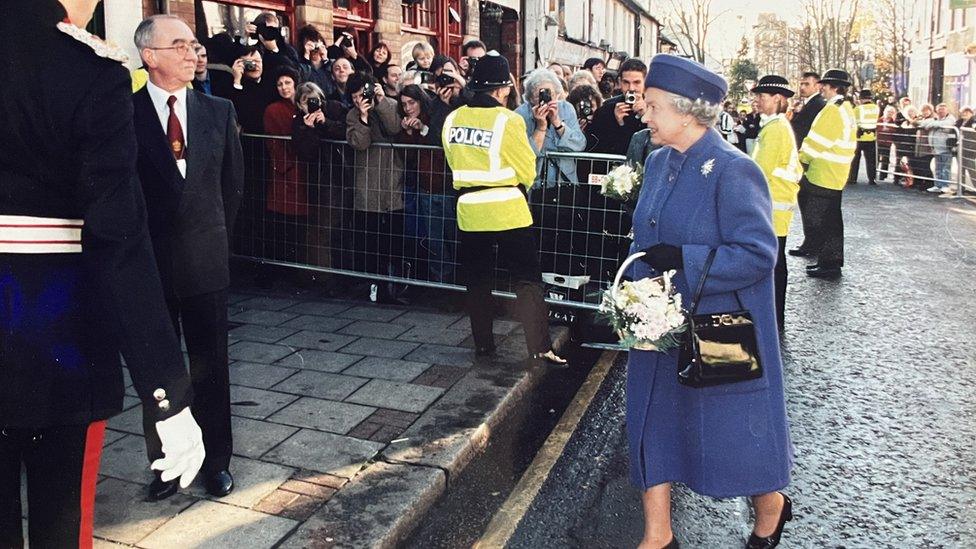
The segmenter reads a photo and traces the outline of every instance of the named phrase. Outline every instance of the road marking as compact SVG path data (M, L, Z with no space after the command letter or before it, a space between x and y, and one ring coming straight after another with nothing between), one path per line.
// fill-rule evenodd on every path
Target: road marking
M618 353L614 351L605 351L600 357L585 381L534 459L507 499L493 517L482 537L473 545L473 549L504 548L532 503L575 430L613 364Z

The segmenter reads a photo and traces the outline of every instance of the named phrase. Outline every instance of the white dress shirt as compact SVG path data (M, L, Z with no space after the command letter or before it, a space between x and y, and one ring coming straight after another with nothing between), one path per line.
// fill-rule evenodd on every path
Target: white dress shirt
M174 104L174 109L181 126L183 134L185 147L189 147L188 138L187 115L186 98L187 88L183 87L171 93L164 90L155 85L151 81L147 81L146 87L159 119L164 135L167 135L169 115L170 110L168 104L168 100L170 96L176 96L177 100ZM185 179L186 175L186 160L184 154L184 159L176 161L181 174Z

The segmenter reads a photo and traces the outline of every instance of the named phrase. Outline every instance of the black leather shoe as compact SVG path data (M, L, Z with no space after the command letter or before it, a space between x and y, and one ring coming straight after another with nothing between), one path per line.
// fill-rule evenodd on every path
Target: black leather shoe
M789 250L787 253L792 256L799 257L809 257L814 254L800 247Z
M772 549L778 546L783 530L785 523L793 519L792 508L792 502L789 497L781 493L784 499L783 507L779 519L778 525L774 533L767 537L759 537L752 533L749 538L746 545L746 549Z
M806 273L809 277L828 279L841 277L841 267L823 267L818 265L813 268L807 268Z
M162 480L160 476L157 474L155 479L149 484L147 491L147 501L153 502L165 499L175 494L178 488L178 483L176 479L167 482Z
M228 495L234 488L234 481L231 473L227 470L222 470L215 473L206 475L205 480L206 491L211 495L218 497L222 497Z

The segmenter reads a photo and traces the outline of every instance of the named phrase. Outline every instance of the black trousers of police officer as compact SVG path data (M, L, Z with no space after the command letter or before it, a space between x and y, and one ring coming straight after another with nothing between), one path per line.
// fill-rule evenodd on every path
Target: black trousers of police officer
M516 295L515 312L524 329L529 354L541 353L551 350L552 344L548 329L548 307L545 301L536 241L533 228L528 227L494 232L473 232L459 231L459 272L462 282L467 285L466 298L466 308L469 315L476 348L493 348L493 310L491 298L491 283L495 265L493 249L497 245L498 266L507 269L512 278Z
M204 476L228 469L232 452L232 441L228 358L227 289L196 296L167 300L167 305L178 337L182 334L189 357L190 375L194 394L192 414L201 428L206 455L201 471ZM164 457L153 418L143 413L143 425L146 441L147 452L150 462Z
M785 313L786 291L788 280L788 273L786 257L786 236L777 237L778 243L778 250L777 259L774 270L775 305L778 329L781 333L785 327Z
M800 196L803 196L803 205L801 209L804 237L802 248L817 258L817 265L825 268L842 267L844 263L844 230L842 214L842 191L829 189L810 183L804 176L800 183Z
M22 464L27 472L28 536L31 549L92 547L95 491L106 421L98 421L87 425L70 425L41 428L0 428L0 549L21 548L24 544L22 519L21 482Z
M872 184L876 183L877 169L877 145L876 141L858 141L854 158L852 162L848 179L848 183L856 183L859 172L862 153L865 159L868 181Z

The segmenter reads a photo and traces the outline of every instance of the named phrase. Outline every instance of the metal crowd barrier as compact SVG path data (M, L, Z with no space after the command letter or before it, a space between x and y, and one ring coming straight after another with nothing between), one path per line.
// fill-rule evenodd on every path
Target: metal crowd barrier
M960 132L957 148L957 160L959 168L957 178L957 197L961 198L966 197L972 198L976 197L976 129L970 128L962 128Z
M933 129L922 129L909 124L897 125L883 122L878 124L877 143L877 159L878 179L890 177L894 182L903 186L924 191L933 186L946 187L960 195L967 157L971 162L974 144L970 132L967 143L959 128L953 127Z
M458 236L451 174L440 147L398 144L375 144L365 151L355 151L344 141L294 142L288 137L244 134L243 138L246 179L244 197L235 232L235 255L258 262L377 280L384 292L394 296L408 285L464 290L457 277ZM599 194L598 177L625 160L623 156L574 153L551 153L542 158L538 181L529 194L548 302L570 308L597 309L602 289L607 288L629 248L631 216L626 207ZM513 297L512 285L504 266L494 267L495 294Z

